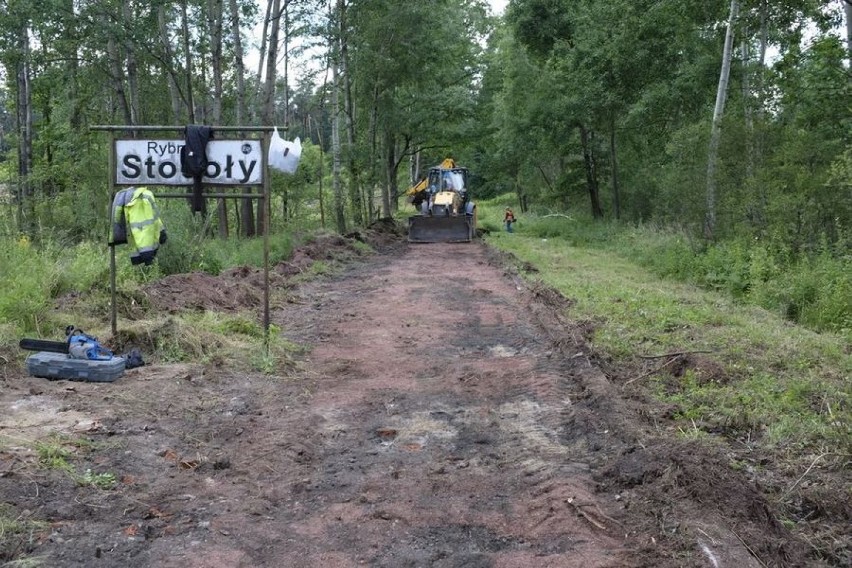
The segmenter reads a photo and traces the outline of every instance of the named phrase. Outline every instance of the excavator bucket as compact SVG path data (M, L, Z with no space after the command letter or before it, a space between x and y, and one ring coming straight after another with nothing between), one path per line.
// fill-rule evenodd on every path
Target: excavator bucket
M465 215L451 216L437 216L420 215L409 217L408 241L414 243L463 242L470 242L474 234L474 217Z

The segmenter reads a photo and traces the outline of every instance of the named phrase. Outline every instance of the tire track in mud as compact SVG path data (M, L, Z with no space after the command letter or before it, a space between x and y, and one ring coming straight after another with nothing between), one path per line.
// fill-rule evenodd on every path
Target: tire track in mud
M483 245L443 245L414 246L374 272L366 266L333 283L312 283L303 290L303 315L288 314L294 339L302 329L320 333L324 340L314 346L305 363L317 381L306 411L322 417L320 429L311 434L315 462L309 480L293 485L286 516L286 540L297 547L293 566L535 566L630 566L621 527L596 496L581 442L564 443L564 416L578 387L565 377L565 361L555 355L546 335L533 322L518 287L488 260ZM311 314L334 314L329 322L311 318Z

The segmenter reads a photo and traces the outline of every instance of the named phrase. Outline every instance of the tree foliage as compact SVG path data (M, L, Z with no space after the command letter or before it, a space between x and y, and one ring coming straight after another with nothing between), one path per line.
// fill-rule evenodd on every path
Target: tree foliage
M728 2L513 0L507 12L505 37L494 48L504 86L493 102L495 152L518 148L505 163L527 195L546 206L574 205L581 196L580 185L591 185L593 176L611 191L600 193L606 215L616 216L619 207L625 219L672 221L698 231L706 212L704 200L708 137L724 39ZM736 50L722 127L718 177L719 239L742 235L776 239L779 245L788 250L816 249L824 241L848 246L849 196L832 190L826 176L850 144L852 114L848 58L837 29L842 16L835 3L803 0L774 3L757 0L743 2L734 30ZM583 130L571 127L580 124L587 132L587 144L582 143Z
M511 0L504 18L491 17L483 0L428 0L402 3L389 0L279 0L277 15L246 0L184 0L180 2L125 0L50 0L38 3L0 0L0 126L0 154L18 228L35 233L35 226L77 237L100 236L107 225L106 139L87 128L96 124L274 123L312 143L310 174L274 184L273 225L328 213L333 121L338 121L341 226L363 224L394 211L400 194L424 169L449 155L472 169L480 196L514 192L522 209L579 208L629 222L660 222L698 231L706 214L704 195L708 140L728 11L725 0ZM741 237L767 240L791 255L849 247L850 197L847 166L852 120L848 49L842 39L843 9L829 0L743 0L734 28L734 55L718 153L718 239ZM261 47L258 65L236 65L235 56L248 46ZM281 31L274 49L268 43L276 17ZM252 210L218 213L238 215L241 223L254 220ZM262 24L268 35L250 42L249 31ZM279 53L278 64L266 65L268 53ZM331 62L338 66L338 81L330 81ZM337 117L330 101L338 95Z

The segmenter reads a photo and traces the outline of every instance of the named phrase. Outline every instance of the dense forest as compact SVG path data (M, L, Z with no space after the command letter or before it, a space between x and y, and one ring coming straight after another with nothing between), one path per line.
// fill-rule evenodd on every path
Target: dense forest
M341 232L393 214L406 205L401 194L431 166L450 154L473 171L479 200L509 195L524 214L587 217L597 224L662 227L685 237L694 255L726 250L719 265L741 265L739 274L725 275L725 287L739 293L792 267L799 272L820 272L822 280L803 284L805 294L826 296L816 327L849 330L852 290L848 274L852 215L852 26L849 0L610 0L510 0L504 14L495 16L483 0L364 1L270 0L266 4L243 0L183 0L176 2L125 0L3 0L0 4L0 227L3 239L103 242L109 222L108 136L93 125L122 125L126 138L142 136L132 126L201 124L231 126L276 125L305 145L298 174L274 177L270 232L319 222ZM220 238L262 232L251 200L234 206L223 201L209 213Z

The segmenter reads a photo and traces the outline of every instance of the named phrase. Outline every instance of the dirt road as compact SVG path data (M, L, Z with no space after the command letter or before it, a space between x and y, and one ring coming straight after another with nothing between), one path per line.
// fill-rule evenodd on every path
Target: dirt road
M0 416L0 438L20 441L0 453L0 498L22 516L51 523L18 551L43 560L45 566L198 567L541 567L722 566L801 565L801 549L774 519L753 488L726 470L724 462L685 443L660 440L653 435L653 411L645 402L623 398L596 365L579 328L564 316L571 303L549 290L530 289L482 244L417 245L351 265L342 276L303 284L273 317L287 338L308 348L296 369L287 378L235 373L210 365L155 365L132 370L114 384L53 382L7 375ZM78 457L96 472L114 472L119 484L109 491L81 485L62 472L37 468L28 440L57 431L81 440Z

